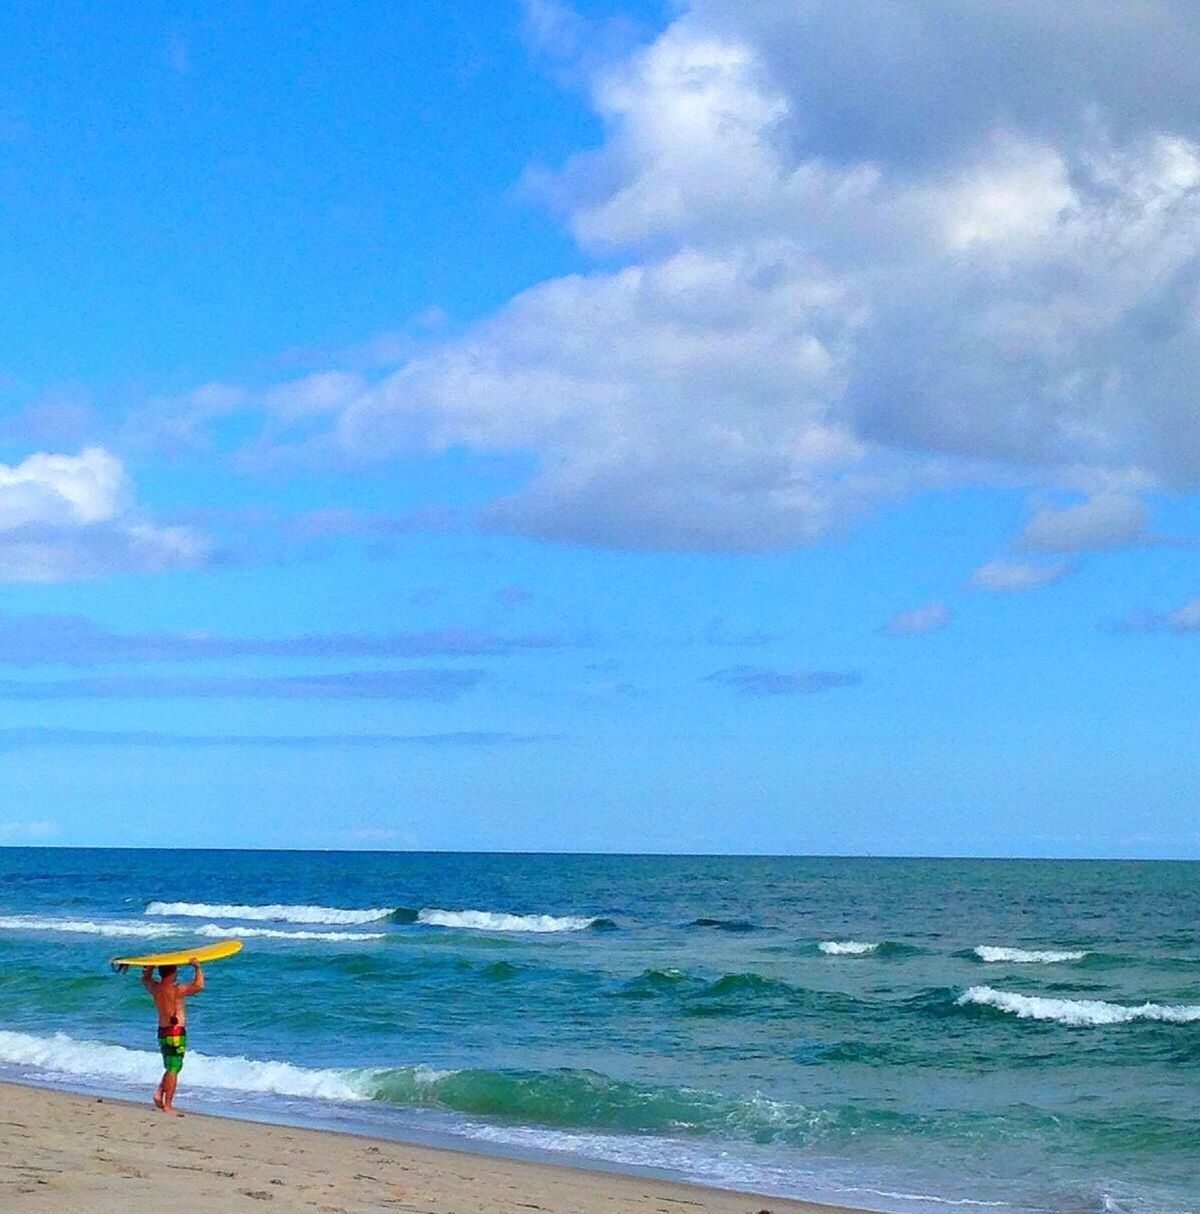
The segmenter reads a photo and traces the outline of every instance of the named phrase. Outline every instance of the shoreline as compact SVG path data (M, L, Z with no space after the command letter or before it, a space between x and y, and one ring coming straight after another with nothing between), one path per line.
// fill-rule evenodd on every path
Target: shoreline
M0 1207L60 1214L126 1214L162 1203L164 1182L173 1187L169 1199L178 1205L180 1182L186 1186L186 1208L199 1214L230 1214L264 1207L331 1214L372 1214L383 1209L428 1214L613 1214L868 1214L848 1207L714 1188L647 1175L405 1142L337 1130L297 1127L210 1113L191 1113L168 1119L145 1103L5 1081L0 1084Z

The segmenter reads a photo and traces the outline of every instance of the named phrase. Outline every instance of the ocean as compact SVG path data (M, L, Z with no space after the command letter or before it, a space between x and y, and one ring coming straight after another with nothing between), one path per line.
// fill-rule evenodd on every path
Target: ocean
M0 849L0 1078L146 1100L160 1073L152 1008L134 973L110 973L109 956L239 936L245 951L208 969L209 988L192 1001L180 1106L670 1177L896 1212L969 1209L1068 1214L1191 1214L1200 1209L1200 865L1183 863L793 858Z

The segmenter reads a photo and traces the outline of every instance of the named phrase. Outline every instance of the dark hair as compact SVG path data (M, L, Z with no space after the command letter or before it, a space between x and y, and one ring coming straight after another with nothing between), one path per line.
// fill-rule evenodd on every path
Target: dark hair
M178 968L174 965L159 965L159 972L160 980L164 980L176 974Z

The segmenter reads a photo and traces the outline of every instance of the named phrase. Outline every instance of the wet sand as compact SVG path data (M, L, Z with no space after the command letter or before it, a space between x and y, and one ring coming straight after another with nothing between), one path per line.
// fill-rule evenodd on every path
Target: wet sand
M228 1214L256 1210L360 1214L399 1211L433 1214L714 1214L846 1214L838 1208L704 1188L653 1179L404 1144L327 1131L292 1128L197 1114L170 1119L146 1105L0 1083L0 1210L37 1214L145 1214L160 1209L184 1210L191 1214Z

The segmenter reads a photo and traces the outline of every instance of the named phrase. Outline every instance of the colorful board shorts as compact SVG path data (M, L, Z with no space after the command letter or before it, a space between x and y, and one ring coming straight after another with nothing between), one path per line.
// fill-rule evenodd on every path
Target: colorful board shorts
M165 1071L178 1074L182 1069L186 1047L186 1030L181 1027L159 1028L158 1038Z

